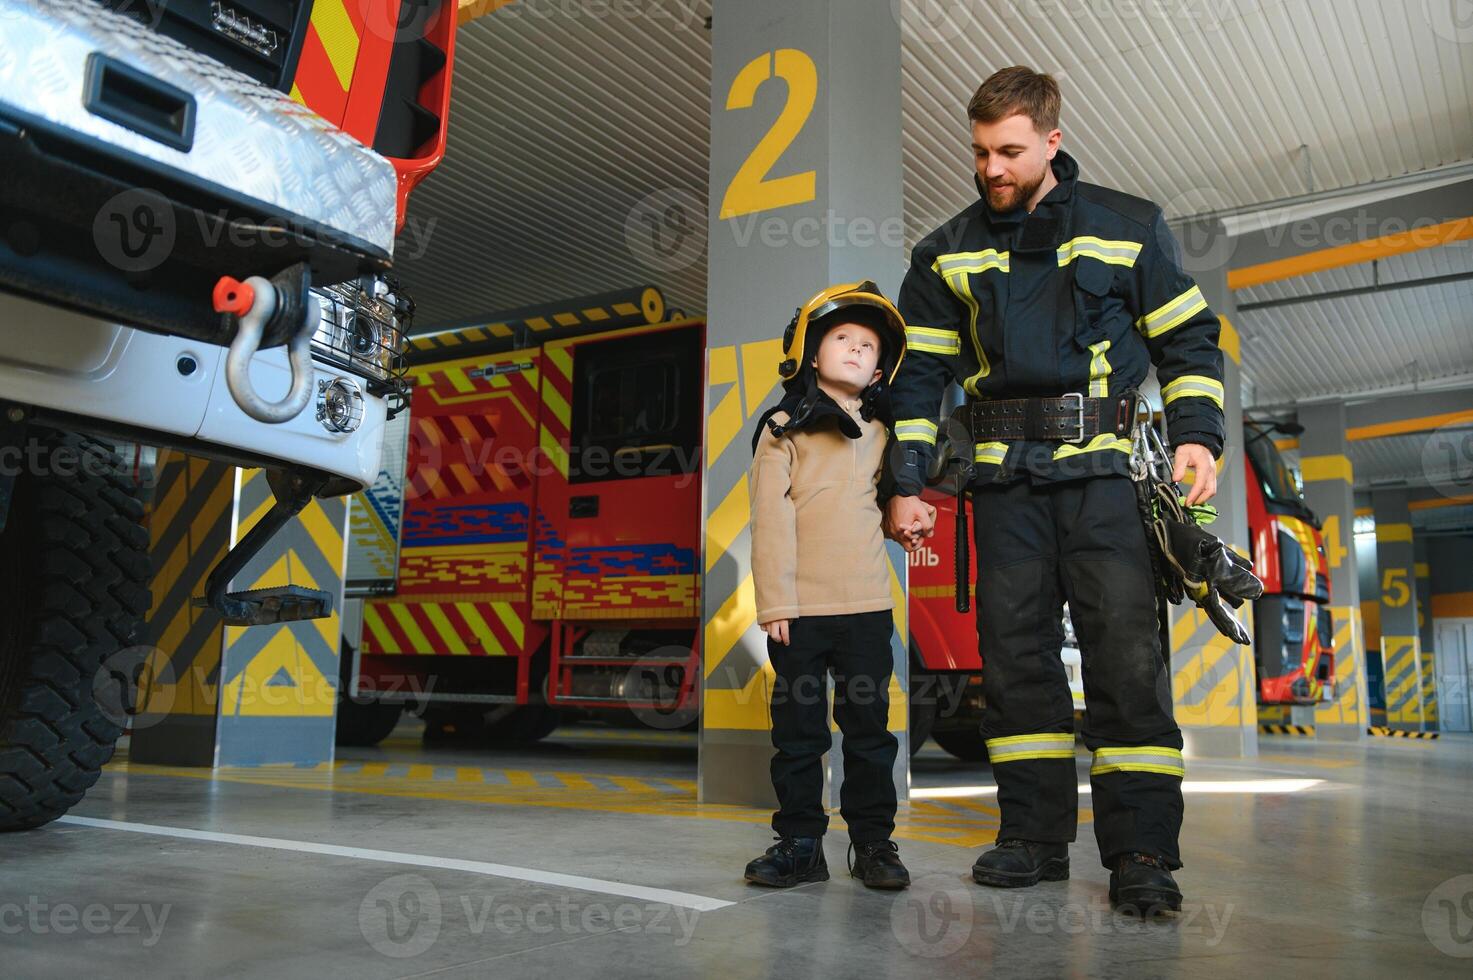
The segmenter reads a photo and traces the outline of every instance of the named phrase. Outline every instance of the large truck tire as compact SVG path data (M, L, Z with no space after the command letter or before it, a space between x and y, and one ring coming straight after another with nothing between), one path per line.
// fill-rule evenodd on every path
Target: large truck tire
M926 675L917 673L913 664L909 683L910 691L908 700L909 750L912 758L918 753L931 736L938 712L934 684L927 681Z
M541 703L531 703L524 705L510 706L510 710L503 713L492 712L487 715L484 731L489 745L524 745L539 741L553 732L560 724L560 717L557 709Z
M942 749L959 759L976 762L987 762L988 756L985 741L980 730L968 729L936 729L930 735Z
M149 534L142 525L143 507L137 488L109 447L78 435L33 427L26 440L47 448L39 463L17 474L4 531L0 533L0 832L36 828L68 812L97 780L135 706L146 647L136 645L149 609ZM89 462L62 470L63 448L72 459Z
M340 647L340 672L335 725L335 743L340 746L359 747L375 747L395 729L402 715L403 705L396 702L386 702L364 696L349 696L355 650L344 639Z

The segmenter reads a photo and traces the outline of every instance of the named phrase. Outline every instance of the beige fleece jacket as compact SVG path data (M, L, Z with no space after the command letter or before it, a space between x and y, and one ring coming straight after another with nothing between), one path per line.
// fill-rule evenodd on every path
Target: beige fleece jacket
M875 418L865 422L855 410L849 413L861 429L861 439L850 439L831 422L775 437L765 425L751 466L751 558L758 624L807 615L829 615L887 610L894 606L876 491L888 437L886 426ZM781 410L772 417L781 424L789 418Z

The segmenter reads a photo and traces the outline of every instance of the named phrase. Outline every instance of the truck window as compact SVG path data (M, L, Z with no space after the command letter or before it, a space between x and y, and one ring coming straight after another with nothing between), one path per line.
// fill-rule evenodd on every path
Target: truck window
M1247 449L1259 478L1261 489L1268 498L1275 501L1303 506L1302 493L1293 473L1284 461L1270 435L1255 426L1244 426L1247 437Z
M693 327L580 344L575 348L569 470L570 484L689 473L697 466L701 425L702 371L699 329Z

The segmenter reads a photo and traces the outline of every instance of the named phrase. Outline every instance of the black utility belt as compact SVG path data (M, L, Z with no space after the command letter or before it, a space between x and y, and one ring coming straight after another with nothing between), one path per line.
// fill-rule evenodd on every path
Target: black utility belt
M1135 417L1135 393L1101 397L1088 397L1076 391L1057 397L1039 397L970 401L964 409L972 439L977 442L1032 440L1079 444L1105 432L1124 438L1131 432Z

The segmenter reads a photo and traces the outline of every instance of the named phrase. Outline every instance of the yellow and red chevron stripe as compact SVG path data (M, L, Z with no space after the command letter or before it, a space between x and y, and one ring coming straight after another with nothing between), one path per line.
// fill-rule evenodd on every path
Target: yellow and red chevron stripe
M526 639L526 608L524 604L495 601L448 599L441 601L399 599L375 600L364 603L363 653L382 655L445 655L514 656L522 650Z
M568 345L550 344L544 348L544 365L540 395L542 406L539 445L553 463L565 481L568 476L572 393L573 355Z
M345 0L315 0L291 90L291 97L312 109L329 121L341 127L347 110L349 94L358 60L364 28L364 4Z

